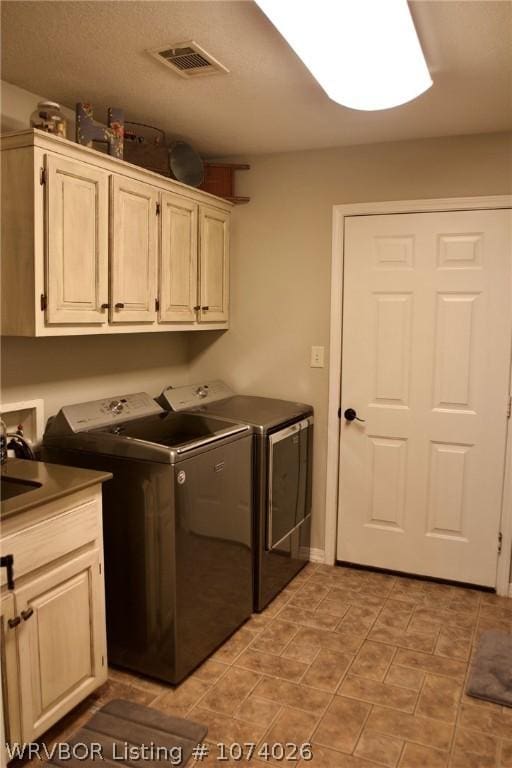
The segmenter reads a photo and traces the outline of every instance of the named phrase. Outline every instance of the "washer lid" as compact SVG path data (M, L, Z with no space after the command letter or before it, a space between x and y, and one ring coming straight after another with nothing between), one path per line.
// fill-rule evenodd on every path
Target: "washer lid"
M223 400L200 406L199 411L206 414L217 416L237 422L249 424L260 431L266 432L283 424L312 414L313 410L311 406L301 403L255 396L246 396L236 395Z

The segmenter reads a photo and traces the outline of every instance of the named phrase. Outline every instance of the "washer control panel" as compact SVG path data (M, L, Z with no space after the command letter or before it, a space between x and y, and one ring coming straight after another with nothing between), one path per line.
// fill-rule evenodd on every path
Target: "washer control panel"
M203 405L231 397L235 393L223 382L219 380L202 384L188 385L174 388L170 387L166 388L161 395L160 402L165 401L172 411L178 411L190 409L199 405Z
M118 421L126 421L164 412L164 410L146 392L131 394L66 406L62 408L49 428L53 434L56 430L78 432L99 428L113 424ZM64 429L66 425L68 429Z

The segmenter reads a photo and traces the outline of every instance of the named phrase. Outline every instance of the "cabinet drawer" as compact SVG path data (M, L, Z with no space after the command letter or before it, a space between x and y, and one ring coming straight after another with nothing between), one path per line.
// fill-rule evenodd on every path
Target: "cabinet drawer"
M89 543L102 539L100 507L97 499L92 499L76 507L66 510L2 538L0 543L3 554L14 554L14 574L15 580ZM6 569L0 569L0 587L6 583Z

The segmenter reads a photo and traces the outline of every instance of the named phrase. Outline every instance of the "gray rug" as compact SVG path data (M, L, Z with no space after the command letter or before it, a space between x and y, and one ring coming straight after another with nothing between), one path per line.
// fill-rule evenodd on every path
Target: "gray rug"
M491 701L498 704L512 707L512 634L497 630L489 630L481 634L479 646L472 663L466 692L473 697Z
M189 759L195 746L204 739L207 733L207 727L197 723L168 715L144 705L119 699L110 701L93 715L90 720L65 742L71 747L71 756L54 754L46 765L67 768L80 768L89 765L144 766L144 768L160 768L170 766L184 766Z

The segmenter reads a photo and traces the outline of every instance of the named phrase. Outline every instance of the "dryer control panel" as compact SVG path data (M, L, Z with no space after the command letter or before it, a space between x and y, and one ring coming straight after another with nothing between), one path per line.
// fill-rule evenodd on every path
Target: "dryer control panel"
M157 401L169 409L176 411L187 410L200 405L204 405L231 397L235 394L223 381L218 380L216 381L200 384L182 386L174 388L170 386L164 390Z
M165 412L147 393L140 393L123 395L72 405L64 406L54 418L49 421L45 435L69 434L108 426L118 421L127 421L144 417L150 415Z

